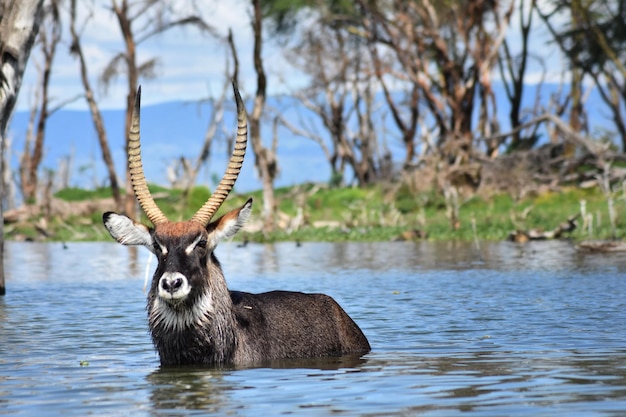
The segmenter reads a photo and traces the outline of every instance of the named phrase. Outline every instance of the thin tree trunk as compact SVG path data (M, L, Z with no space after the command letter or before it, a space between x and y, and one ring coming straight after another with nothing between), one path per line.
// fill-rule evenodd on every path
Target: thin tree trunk
M79 59L81 78L85 92L85 97L88 103L94 126L96 130L102 153L103 160L107 168L111 190L116 206L117 210L122 211L124 207L118 180L115 170L114 164L111 152L109 147L107 135L100 110L94 96L88 76L87 67L79 37L76 28L76 0L72 0L71 7L71 16L72 14L70 29L72 40L71 50Z
M101 79L107 87L116 74L125 73L128 91L124 132L126 156L128 153L128 134L130 126L130 121L140 77L153 77L156 58L140 62L137 53L137 46L152 37L157 36L172 28L184 26L194 26L204 32L214 33L214 29L198 16L193 14L180 16L174 11L179 8L175 0L148 1L118 0L109 0L111 8L117 19L125 47L124 51L117 54L109 63L103 72ZM130 178L130 172L127 164L126 169L126 193L123 212L132 218L138 216L138 207Z
M125 146L126 154L128 154L128 134L130 127L130 121L138 84L138 73L136 55L136 46L131 26L131 20L129 20L129 7L127 1L123 0L121 6L118 6L117 1L113 0L112 3L114 12L118 20L119 25L122 32L126 48L126 55L127 79L128 91L124 133L125 137ZM135 195L130 178L130 172L127 164L126 175L126 197L124 207L124 213L131 218L135 218L136 206Z
M58 44L61 40L61 24L59 16L59 0L52 0L44 7L43 18L37 42L40 46L44 59L40 82L41 94L37 94L39 109L35 103L33 110L37 115L37 122L34 137L34 143L31 150L30 141L27 141L22 161L24 165L20 167L21 185L24 201L35 203L37 199L37 195L39 180L39 167L43 158L44 141L47 121L53 112L50 108L50 98L49 93L52 68Z
M196 182L199 171L209 158L213 141L218 127L222 121L224 110L224 104L227 92L231 84L231 83L228 79L223 86L221 94L217 100L213 101L212 115L205 134L203 145L197 159L192 166L191 162L185 180L186 182L183 191L183 199L185 202Z
M263 112L266 99L266 90L267 82L262 60L262 16L260 0L252 0L254 11L253 21L254 43L254 49L253 58L255 70L257 74L257 90L252 113L250 119L250 138L255 157L255 162L258 172L263 184L263 214L264 232L271 232L274 228L274 222L275 202L273 184L274 179L277 173L277 166L275 153L273 149L268 149L263 146L261 138L260 120Z
M4 149L8 123L14 109L29 55L31 50L43 16L43 0L0 0L0 142L0 173L5 165ZM0 295L4 295L6 291L4 269L4 224L3 209L5 187L4 180L0 180Z

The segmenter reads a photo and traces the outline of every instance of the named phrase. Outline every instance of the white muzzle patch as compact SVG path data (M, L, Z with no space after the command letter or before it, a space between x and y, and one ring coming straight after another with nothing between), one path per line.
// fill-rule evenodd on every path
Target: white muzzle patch
M171 303L177 303L185 299L191 290L188 279L182 274L178 272L165 272L159 280L158 289L158 296L162 299Z

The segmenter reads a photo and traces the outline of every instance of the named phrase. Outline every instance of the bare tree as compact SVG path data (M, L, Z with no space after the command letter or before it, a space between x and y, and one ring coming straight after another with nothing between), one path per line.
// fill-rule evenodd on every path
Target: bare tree
M382 88L385 100L390 111L394 122L400 133L405 147L405 155L404 166L406 170L413 162L415 154L415 137L417 129L417 125L420 115L419 107L420 103L420 85L414 79L407 89L409 92L406 97L402 97L398 98L393 96L388 85L388 75L393 74L393 64L388 62L384 63L379 54L378 49L370 36L368 44L368 48L372 59L373 71L379 83ZM406 107L408 115L407 117L403 117L402 107Z
M262 182L263 194L263 229L265 233L273 231L275 224L275 214L276 208L273 185L278 172L278 164L276 154L276 141L274 141L272 147L268 148L263 145L261 133L261 120L266 102L267 80L263 64L262 52L263 32L263 19L260 0L252 0L253 12L252 23L254 39L253 60L255 70L257 74L257 89L254 101L253 109L250 115L250 141L255 157L255 165L259 176Z
M229 88L233 85L227 76L220 95L216 100L211 100L212 106L212 112L205 134L203 144L194 162L183 156L168 167L168 175L173 188L181 188L183 191L183 201L189 195L196 182L197 177L202 167L210 157L212 144L217 134L217 131L223 120L224 110L224 104Z
M347 136L346 127L347 123L354 111L354 106L349 105L350 87L348 83L351 77L355 77L352 66L356 54L352 54L346 44L346 36L342 31L336 28L314 25L315 27L305 32L302 43L298 45L287 55L291 61L297 63L300 69L311 76L311 85L295 94L303 105L315 114L320 119L330 138L330 148L326 147L322 138L316 140L323 148L330 164L332 181L344 181L345 172L347 165L354 169L355 157Z
M582 81L582 75L587 75L592 79L597 90L610 112L622 146L622 151L626 151L626 67L624 63L626 59L626 32L625 28L626 14L626 6L624 2L608 0L588 2L577 0L568 0L539 5L536 8L562 51L570 61L570 67L574 69L572 78L575 82L571 115L574 119L574 128L580 128L581 118L580 92ZM569 25L562 25L558 19L567 12L571 19ZM550 4L555 6L548 10Z
M60 14L60 0L50 0L44 3L44 17L39 31L38 42L44 59L40 71L40 79L37 87L36 102L31 112L31 117L34 129L28 130L19 168L20 185L24 201L35 203L37 199L39 167L43 157L44 142L46 125L49 118L55 110L50 108L51 101L49 90L53 63L61 36L62 28ZM36 118L36 127L34 122Z
M5 163L4 150L8 124L14 109L28 59L43 16L43 0L1 0L0 6L0 136L2 155L0 155L0 173ZM1 191L0 208L0 295L4 295L6 291L4 269L4 222L3 209L5 189L4 181L0 180Z
M187 196L194 185L195 185L198 174L202 166L209 158L212 144L217 132L217 130L223 119L224 109L224 103L230 82L226 81L224 84L221 94L218 99L213 101L212 112L212 116L206 129L203 144L194 164L190 166L188 173L183 195Z
M375 103L374 85L369 78L363 79L357 77L352 82L352 93L358 130L352 134L348 129L352 145L358 156L355 162L355 173L360 186L372 184L382 179L390 179L392 174L391 159L391 154L384 140L384 134L379 130L375 128L376 124L374 120L377 110ZM384 121L385 115L380 118ZM383 136L380 140L378 135Z
M320 145L330 165L332 184L343 184L347 167L354 172L355 181L360 185L366 185L378 180L377 132L373 123L375 79L372 74L364 45L363 39L344 30L339 26L327 25L326 21L332 19L332 15L320 14L316 22L305 29L300 43L288 52L288 58L311 78L310 85L295 94L299 101L319 119L328 134L329 146L321 136L297 127L291 122L283 118L281 122L294 133L312 139Z
M117 20L124 42L124 50L115 55L104 70L101 79L106 88L121 72L125 74L127 86L127 100L125 126L124 132L129 132L131 114L140 77L150 78L155 76L155 68L158 63L157 58L152 58L140 63L137 56L137 47L146 41L173 28L183 26L193 26L204 32L214 33L213 29L198 16L193 14L179 17L174 9L175 1L134 0L111 0L111 8ZM132 217L135 212L135 198L130 181L130 173L127 168L126 179L126 198L123 212ZM126 149L128 149L128 140L126 136Z
M493 94L490 83L490 73L495 64L499 48L503 41L513 8L514 2L502 12L499 1L457 1L433 2L426 0L411 2L396 0L389 2L373 2L357 0L363 12L360 24L372 48L373 56L385 57L385 62L396 64L392 67L385 68L386 72L400 81L410 82L419 86L420 100L428 110L439 130L437 149L449 162L458 163L467 160L473 149L473 116L475 112L477 91L483 100L489 99L493 104ZM488 114L485 102L481 118L494 118L495 109ZM483 122L480 126L487 127L489 123Z
M103 118L95 97L88 74L88 69L81 44L80 31L77 26L76 16L77 12L77 4L76 0L72 0L70 11L70 32L72 41L70 51L78 59L80 68L81 80L85 93L85 98L89 107L92 119L98 138L103 160L107 169L111 191L118 211L122 211L124 207L118 179L115 169L113 158L110 149L106 130L104 126ZM87 18L86 25L89 20Z
M529 38L535 4L536 0L531 0L528 6L525 0L519 0L518 13L520 28L521 51L515 56L506 39L503 43L498 61L498 66L502 79L505 80L504 86L504 90L511 105L509 116L511 128L515 132L509 145L509 149L513 150L520 147L523 139L521 132L518 128L521 123L522 100L524 91L524 83L528 62L530 56L529 45ZM488 144L488 155L495 156L500 143L496 142ZM532 147L537 140L537 136L534 135L525 139L524 148Z

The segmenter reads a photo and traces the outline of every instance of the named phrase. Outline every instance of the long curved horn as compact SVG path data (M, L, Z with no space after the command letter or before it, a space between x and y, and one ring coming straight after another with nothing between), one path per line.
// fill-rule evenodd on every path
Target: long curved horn
M153 225L168 222L168 219L158 207L155 202L149 191L146 179L144 174L141 156L140 135L140 109L141 87L139 87L137 91L135 102L131 117L131 124L128 135L128 164L131 183L137 199L142 209Z
M240 172L244 159L247 143L247 116L245 108L236 84L233 82L234 95L236 100L238 125L237 126L237 135L232 154L229 161L227 168L220 182L214 192L204 205L195 213L191 220L206 226L222 204L234 186Z

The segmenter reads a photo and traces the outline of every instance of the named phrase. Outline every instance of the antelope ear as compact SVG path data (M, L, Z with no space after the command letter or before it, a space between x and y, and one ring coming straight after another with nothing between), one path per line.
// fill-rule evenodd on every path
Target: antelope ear
M253 201L251 197L242 207L232 210L207 226L207 230L209 234L209 238L214 247L219 241L230 238L236 234L246 222L250 215Z
M148 227L140 223L135 222L127 216L118 214L113 212L107 212L103 214L103 222L105 227L113 238L119 243L125 245L140 245L145 246L152 252L154 251L153 244L153 239Z

